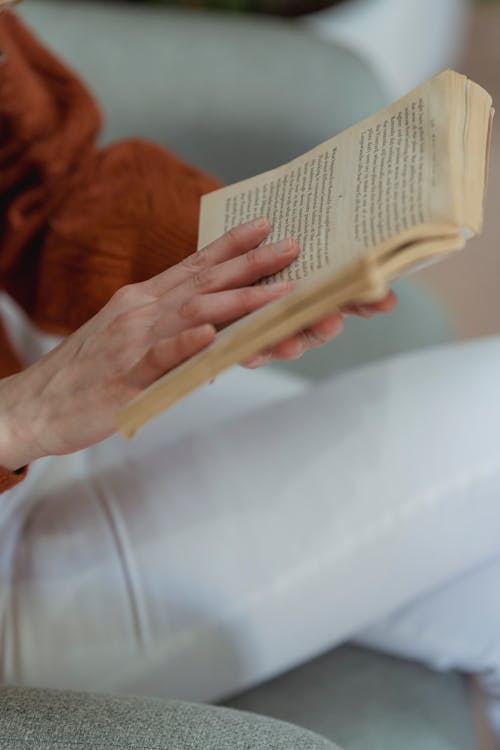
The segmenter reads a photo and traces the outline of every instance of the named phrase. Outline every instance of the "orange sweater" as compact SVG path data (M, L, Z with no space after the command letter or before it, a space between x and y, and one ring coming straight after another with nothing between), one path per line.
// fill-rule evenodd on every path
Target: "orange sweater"
M0 286L20 304L36 324L47 332L69 334L97 312L120 286L151 277L192 253L196 247L199 203L201 195L218 187L218 183L154 144L134 139L101 149L95 145L100 126L100 113L90 93L71 71L52 55L12 13L1 13L0 18L0 161ZM0 377L6 377L22 367L0 320ZM23 479L27 469L15 473L0 467L0 493Z

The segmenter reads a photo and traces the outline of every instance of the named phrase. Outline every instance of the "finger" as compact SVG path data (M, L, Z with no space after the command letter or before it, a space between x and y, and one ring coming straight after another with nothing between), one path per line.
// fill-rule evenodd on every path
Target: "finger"
M180 263L166 270L144 283L145 291L158 297L206 269L240 255L258 246L268 235L271 229L269 221L263 217L234 228L204 248L190 256Z
M248 369L256 369L260 367L264 366L268 364L273 360L273 356L271 351L264 351L249 358L242 362L240 365Z
M381 313L387 313L392 311L397 305L397 296L391 289L388 294L382 299L378 301L364 305L353 305L342 308L343 313L348 314L358 315L362 317L371 317L376 314Z
M243 364L246 368L255 369L265 365L274 360L294 360L300 358L310 346L306 332L300 332L288 338L269 350L260 353L246 360Z
M319 347L330 341L340 334L344 327L343 315L339 312L335 312L307 329L281 342L274 347L245 360L242 365L248 368L253 369L267 364L272 360L291 360L300 358L308 349Z
M389 312L394 308L397 303L397 298L394 292L391 290L385 297L377 301L363 304L344 306L341 311L346 314L371 315L380 312Z
M298 254L298 245L296 241L291 239L286 239L276 243L263 245L253 249L236 258L208 268L195 275L186 283L178 287L179 290L186 290L191 296L194 291L202 294L211 293L228 289L248 286L263 278L281 270L292 262Z
M143 389L149 386L159 378L207 346L214 340L216 333L215 327L207 323L181 332L173 336L155 342L140 362L134 368L130 375L131 383L136 387Z
M215 325L222 325L232 322L282 296L290 292L293 287L293 283L286 281L280 281L272 284L248 287L192 297L178 307L176 312L178 330L193 327L205 322L209 322ZM171 326L171 312L164 317L169 320L167 325ZM161 321L156 325L161 327Z
M332 340L342 333L344 326L344 318L342 313L338 311L322 319L315 324L309 327L306 333L312 346L320 346Z
M307 350L321 346L335 338L342 332L344 326L343 315L337 312L331 315L305 330L287 339L276 346L272 350L273 359L291 360L300 358Z
M241 288L252 285L258 280L280 270L294 260L298 252L298 244L292 240L284 240L280 242L255 248L239 257L215 266L209 267L200 272L184 283L169 291L164 297L165 304L172 308L178 308L186 301L194 296Z

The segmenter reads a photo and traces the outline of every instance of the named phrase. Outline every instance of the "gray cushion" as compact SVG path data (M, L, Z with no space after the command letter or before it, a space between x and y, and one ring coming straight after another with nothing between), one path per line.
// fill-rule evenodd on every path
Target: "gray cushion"
M337 750L330 742L312 733L284 723L242 712L175 701L166 701L144 698L107 696L103 695L9 687L1 687L0 692L0 747L6 750L154 750L293 750Z

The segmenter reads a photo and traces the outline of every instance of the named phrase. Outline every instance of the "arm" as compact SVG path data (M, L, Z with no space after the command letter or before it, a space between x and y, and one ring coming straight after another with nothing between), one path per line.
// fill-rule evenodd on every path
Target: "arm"
M116 415L127 403L164 374L212 342L218 329L286 294L294 287L291 281L256 286L259 279L277 272L294 260L298 252L298 244L290 239L267 245L260 245L270 232L269 221L263 219L240 226L180 263L145 281L121 288L97 314L47 355L23 371L0 381L0 463L12 470L42 456L66 454L84 449L112 435L116 429ZM341 320L341 312L332 311L331 319Z
M71 441L72 430L79 430L78 412L65 411L72 424L62 430L55 417L46 413L59 408L60 370L65 368L65 358L108 314L116 308L115 292L123 286L142 283L185 259L196 245L199 196L217 187L217 183L154 145L138 141L125 142L100 151L94 146L100 119L91 97L79 81L38 43L12 15L0 16L0 47L7 55L0 67L0 114L5 137L0 147L0 204L4 219L0 232L0 284L17 300L40 327L63 335L84 326L52 355L23 372L0 381L0 463L9 468L0 469L0 491L14 485L26 472L15 468L48 453L62 453L80 449ZM288 359L301 355L306 349L323 343L340 333L341 315L337 313L246 364L257 367L275 357ZM92 363L93 380L89 387L89 400L97 406L96 421L86 445L96 442L113 423L110 413L106 430L96 393L110 386ZM195 351L191 332L182 329L183 339L166 345L170 357L162 360L158 376ZM243 281L248 284L274 271L272 250L267 261L259 266L259 274ZM55 440L50 446L29 435L35 425ZM114 340L101 337L103 362ZM63 390L62 397L77 405L79 396ZM106 406L117 408L124 403L105 398ZM46 395L52 381L56 382L53 401ZM394 301L388 298L377 309L389 310ZM265 291L251 292L262 305ZM204 327L205 344L215 330ZM235 310L234 318L250 310ZM294 258L281 257L284 266ZM196 348L205 345L195 336Z
M97 314L48 354L21 372L0 381L0 462L11 471L45 455L60 455L80 450L106 438L116 431L115 419L117 411L162 375L212 341L217 328L233 321L286 293L292 287L290 282L265 285L254 285L260 277L279 271L297 256L297 243L290 240L258 248L269 232L269 223L265 220L239 227L188 259L145 281L122 287Z

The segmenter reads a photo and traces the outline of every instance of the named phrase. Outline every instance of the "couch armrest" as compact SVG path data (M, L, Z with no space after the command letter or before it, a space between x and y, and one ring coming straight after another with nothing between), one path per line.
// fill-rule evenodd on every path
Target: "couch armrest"
M105 141L134 134L156 140L225 181L234 181L285 162L380 108L387 100L378 78L357 55L339 45L320 40L298 21L232 14L194 12L187 10L104 2L99 4L62 0L38 0L21 7L23 16L45 40L81 73L96 92L106 115Z

